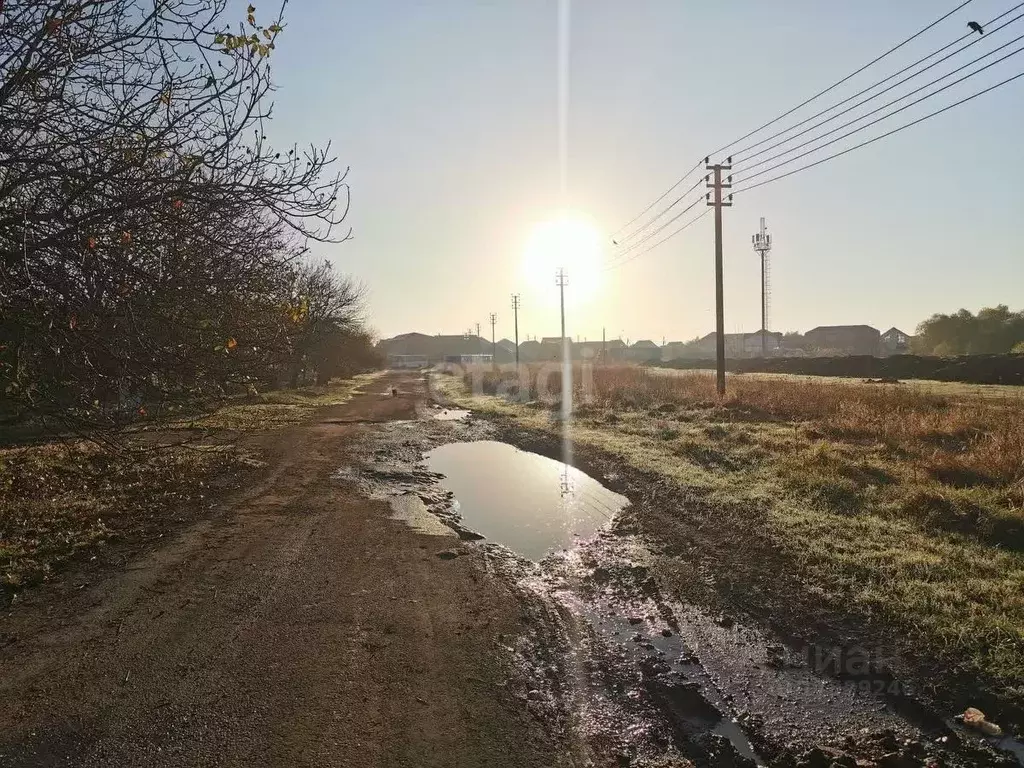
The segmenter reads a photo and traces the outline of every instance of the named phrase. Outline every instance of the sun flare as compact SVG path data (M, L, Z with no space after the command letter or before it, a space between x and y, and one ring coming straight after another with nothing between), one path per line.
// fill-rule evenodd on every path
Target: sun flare
M574 295L582 301L593 297L599 285L603 252L603 240L600 230L585 217L574 214L565 214L553 219L537 224L530 233L524 249L523 264L524 276L537 288L554 287L555 275L559 268L565 268Z

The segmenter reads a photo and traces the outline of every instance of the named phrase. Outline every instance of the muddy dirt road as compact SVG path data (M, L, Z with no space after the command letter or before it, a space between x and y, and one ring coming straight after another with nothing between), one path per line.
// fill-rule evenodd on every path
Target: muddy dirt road
M1017 741L978 740L918 699L884 664L820 642L812 626L802 644L706 598L711 586L735 568L728 546L697 554L686 544L702 514L693 498L599 450L571 444L556 433L448 408L434 401L422 373L394 373L375 379L347 404L323 410L314 424L266 434L261 447L268 468L256 483L222 504L215 514L113 571L83 571L24 594L0 620L0 766L543 766L665 768L688 766L1014 766Z
M436 555L458 541L422 535L388 519L388 505L365 499L333 476L363 434L389 421L411 419L425 392L419 376L398 375L376 380L350 402L323 413L319 423L274 434L266 446L270 465L264 477L206 520L122 569L82 584L76 574L27 594L0 619L0 765L151 766L451 766L458 765L547 766L559 764L564 750L506 688L496 651L499 635L516 633L521 625L520 601L500 579L486 577L472 555L445 559Z

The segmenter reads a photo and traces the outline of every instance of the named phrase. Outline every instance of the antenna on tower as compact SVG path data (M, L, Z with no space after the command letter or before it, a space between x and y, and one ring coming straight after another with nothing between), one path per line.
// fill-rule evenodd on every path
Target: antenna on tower
M770 279L770 265L771 235L767 233L765 218L761 216L760 223L760 232L752 236L753 249L760 255L761 263L761 313L762 317L761 328L761 337L762 357L766 356L766 334L769 322L771 298Z

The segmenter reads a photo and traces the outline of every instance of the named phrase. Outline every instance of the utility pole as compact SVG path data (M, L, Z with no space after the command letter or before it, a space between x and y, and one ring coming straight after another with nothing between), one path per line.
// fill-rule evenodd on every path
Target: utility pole
M514 323L515 361L517 372L519 368L519 346L518 323L518 310L520 306L520 294L512 294L512 306L514 310Z
M564 289L568 282L568 277L563 267L559 269L556 275L556 283L560 290L561 328L563 361L562 372L562 413L563 421L567 421L571 410L570 398L572 389L569 380L571 373L571 367L568 342L565 332L565 312Z
M771 248L771 235L767 234L765 218L761 216L760 223L760 233L752 236L753 249L760 255L761 265L761 335L762 357L766 357L766 342L765 337L768 324L768 306L770 294L770 288L768 267L769 263L768 259Z
M496 362L496 356L495 327L497 320L497 315L493 311L490 315L490 323L492 327L492 364Z
M560 268L556 274L556 283L560 289L561 324L561 335L564 348L566 344L565 325L565 315L564 292L564 288L568 283L568 277L563 268Z
M714 181L709 184L709 176L705 176L706 188L714 190L714 199L711 201L712 193L706 193L707 205L715 207L715 267L716 289L716 373L717 391L720 396L725 394L725 345L724 322L723 254L722 233L722 208L732 206L732 196L730 192L728 201L722 200L722 190L731 188L731 174L725 183L722 178L722 170L731 170L731 155L725 164L709 164L709 158L705 158L706 169L713 171Z

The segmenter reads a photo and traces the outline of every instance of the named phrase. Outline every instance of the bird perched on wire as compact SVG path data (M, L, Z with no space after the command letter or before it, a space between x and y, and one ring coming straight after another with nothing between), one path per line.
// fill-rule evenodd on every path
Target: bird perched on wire
M967 25L971 30L971 31L976 32L980 35L984 34L983 28L981 24L975 21L969 21Z

